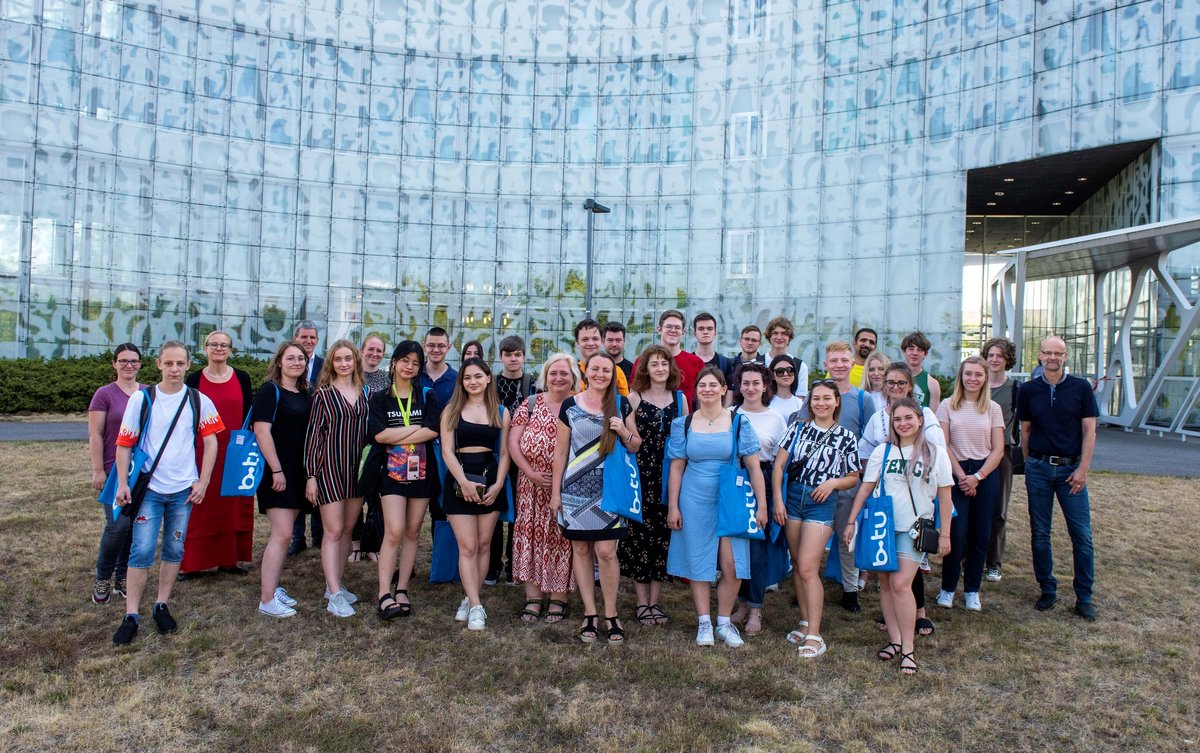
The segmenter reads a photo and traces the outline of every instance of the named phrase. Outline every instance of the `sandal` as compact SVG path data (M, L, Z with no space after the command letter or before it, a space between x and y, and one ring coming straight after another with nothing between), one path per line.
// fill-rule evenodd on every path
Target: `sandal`
M789 632L786 636L786 640L791 643L798 646L803 645L807 637L807 630L809 623L805 620L800 620L798 628Z
M810 659L816 658L827 652L827 646L821 635L806 635L805 642L797 648L797 652L801 658ZM810 641L816 641L818 645L814 646L807 643Z
M670 619L666 613L661 608L659 604L655 603L650 606L656 625L664 625L669 623Z
M607 639L610 644L618 644L623 642L625 634L620 622L619 617L615 615L611 617L606 616L605 620L607 628Z
M568 606L565 601L554 599L549 599L543 618L544 622L551 624L560 622L567 617L568 610ZM550 611L557 607L558 611Z
M918 666L913 656L912 652L900 654L900 672L904 675L914 675L918 673ZM906 665L905 661L911 664Z
M392 594L388 593L379 597L378 602L378 615L381 620L389 621L403 614L401 607ZM384 604L389 601L393 603L385 609Z
M925 637L933 635L935 631L935 625L929 618L920 618L916 620L915 627L918 634Z
M404 595L407 601L403 603L397 601L397 605L400 611L400 616L408 616L412 614L412 605L408 598L408 591L406 590L399 590L395 591L395 595Z
M877 659L886 662L891 660L897 656L902 650L902 645L890 642L877 651Z
M598 629L596 623L598 616L597 614L583 616L584 622L579 631L579 638L584 643L591 643L595 641L598 635Z
M758 635L762 629L762 623L761 610L756 614L752 609L750 615L745 623L744 630L745 635L750 636Z
M652 609L649 605L638 605L635 613L637 621L641 624L647 626L652 626L658 624Z
M527 600L523 609L520 613L520 618L523 622L530 623L536 623L542 618L543 600L538 599L534 600ZM536 611L530 607L535 606L539 607Z
M351 549L347 561L351 563L355 563L359 562L363 560L363 554L360 549Z

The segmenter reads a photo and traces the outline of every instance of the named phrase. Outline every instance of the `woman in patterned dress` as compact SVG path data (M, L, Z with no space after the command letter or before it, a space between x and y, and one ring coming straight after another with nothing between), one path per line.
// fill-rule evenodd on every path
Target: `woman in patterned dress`
M305 498L319 509L324 530L320 556L326 582L327 610L338 617L349 617L355 613L351 605L358 599L341 584L351 545L351 533L361 511L362 499L356 495L357 470L366 435L368 404L358 349L351 341L342 339L332 343L318 378L318 388L313 397L312 410L305 441L304 460L306 479Z
M588 388L575 396L564 399L560 409L551 490L551 507L557 515L565 537L572 542L574 575L585 611L579 637L585 643L594 642L598 633L592 563L598 563L604 605L605 631L610 644L624 641L624 631L617 613L620 571L616 554L616 541L625 535L627 528L623 518L601 509L604 465L618 440L629 452L636 452L641 444L627 399L617 394L615 377L616 361L602 350L589 358L584 376Z
M525 622L535 622L541 617L546 623L557 623L565 618L567 609L566 594L575 590L571 544L563 535L551 506L551 481L559 412L563 401L577 391L579 375L573 357L565 353L551 355L543 367L538 384L541 393L529 397L523 405L514 410L509 438L510 456L519 469L516 498L517 514L513 529L512 573L514 580L523 582L527 602L521 616ZM548 605L542 605L546 594L550 594Z
M622 575L634 579L637 596L636 618L642 625L660 625L669 622L659 603L662 583L667 580L666 563L669 534L666 521L667 507L662 503L664 455L672 421L676 418L687 415L687 407L678 391L680 372L669 351L661 345L651 345L638 356L632 378L629 398L642 444L637 453L637 462L641 478L644 502L642 523L630 522L628 535L619 545L618 552Z

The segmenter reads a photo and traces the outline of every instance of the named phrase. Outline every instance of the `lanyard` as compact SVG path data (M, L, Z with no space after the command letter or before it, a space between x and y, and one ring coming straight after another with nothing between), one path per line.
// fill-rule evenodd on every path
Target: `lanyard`
M411 407L412 399L412 389L410 385L410 393L407 400L407 406L401 401L393 385L392 391L397 403L405 427L410 426ZM407 449L411 451L415 449L415 444L410 444Z

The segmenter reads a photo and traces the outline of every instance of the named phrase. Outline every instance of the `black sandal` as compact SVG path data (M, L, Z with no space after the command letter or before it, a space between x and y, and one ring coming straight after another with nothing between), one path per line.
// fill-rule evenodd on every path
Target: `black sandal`
M527 600L523 609L520 613L520 618L523 622L530 623L536 623L542 618L543 600L538 599L534 600ZM533 605L538 606L538 610L534 611L531 607Z
M393 590L397 589L399 585L400 576L400 572L398 568L394 572L391 581L391 586Z
M610 644L614 643L618 644L624 642L625 633L619 621L619 616L614 616L610 617L606 616L605 619L607 630L607 639Z
M650 605L637 605L635 613L636 619L641 624L647 626L652 626L656 624L656 618Z
M920 618L916 620L915 627L917 634L923 637L927 637L933 635L935 631L935 625L929 618Z
M900 654L900 665L899 665L901 674L909 676L914 675L918 673L918 666L913 656L912 652ZM911 663L911 666L906 666L906 661Z
M670 619L666 613L661 608L658 603L650 605L649 607L655 620L654 624L659 625L664 625L669 623Z
M591 615L584 615L583 619L584 623L579 630L579 638L584 643L591 643L595 641L598 635L598 629L596 623L598 616L596 613Z
M877 659L885 662L890 661L896 657L902 650L902 645L890 642L877 651Z
M378 602L378 615L381 620L389 621L403 614L398 603L395 599L393 594L389 593L379 597ZM392 602L391 606L385 608L384 603L390 600Z
M408 591L405 589L395 591L395 595L403 595L407 598L405 603L397 602L398 607L400 611L400 616L410 616L412 613L412 606L410 601L408 601Z
M568 605L565 601L554 599L549 599L543 618L544 622L550 624L554 624L562 621L567 617L568 611ZM558 607L558 611L551 611L554 607Z

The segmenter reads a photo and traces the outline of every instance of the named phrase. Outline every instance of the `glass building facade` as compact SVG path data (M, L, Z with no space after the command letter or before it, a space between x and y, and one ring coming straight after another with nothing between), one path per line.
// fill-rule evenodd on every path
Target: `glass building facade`
M303 317L317 321L325 338L380 332L390 341L445 325L456 344L518 332L530 339L533 358L570 344L572 324L584 314L588 197L614 209L596 217L593 301L596 317L627 323L635 347L648 342L661 309L709 310L720 319L722 349L732 351L739 327L785 313L797 324L793 352L819 362L819 344L872 325L893 355L903 334L919 327L932 337L934 367L957 362L961 339L966 170L1125 141L1156 139L1161 161L1156 206L1160 219L1200 213L1200 11L1194 0L928 0L612 0L570 3L565 0L165 0L153 3L104 0L4 0L0 16L0 357L97 353L124 339L152 345L172 336L194 341L212 326L229 329L242 351L267 352Z

